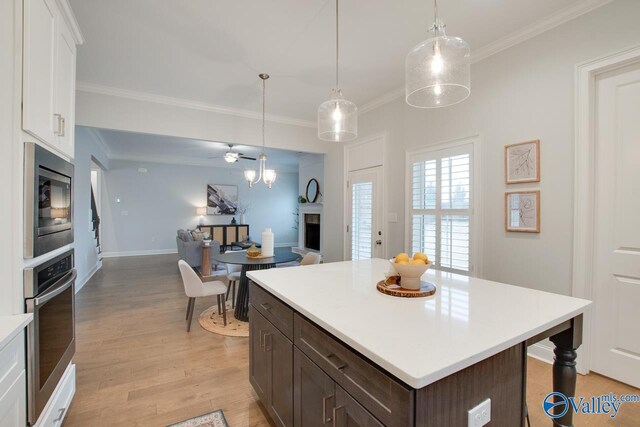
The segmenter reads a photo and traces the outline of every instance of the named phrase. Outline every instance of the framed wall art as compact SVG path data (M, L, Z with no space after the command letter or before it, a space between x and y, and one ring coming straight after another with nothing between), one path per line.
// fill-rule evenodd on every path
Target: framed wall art
M235 185L208 184L207 187L207 215L236 215L238 207L238 187Z
M540 182L540 140L535 140L505 146L504 156L505 170L505 180L506 184Z
M509 192L505 193L505 229L509 232L521 232L540 233L540 191L536 190L531 191L523 191Z

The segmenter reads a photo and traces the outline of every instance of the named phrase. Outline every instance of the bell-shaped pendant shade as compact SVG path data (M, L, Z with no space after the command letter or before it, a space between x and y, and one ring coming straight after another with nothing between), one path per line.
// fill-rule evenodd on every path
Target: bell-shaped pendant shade
M321 140L342 142L346 141L350 141L357 138L357 121L358 115L357 106L352 102L343 98L340 89L334 89L332 99L324 102L318 107L318 136Z
M422 108L436 108L456 104L466 99L470 94L470 51L469 46L462 38L445 36L444 31L439 31L434 37L424 41L413 48L406 57L406 89L406 102L412 106Z

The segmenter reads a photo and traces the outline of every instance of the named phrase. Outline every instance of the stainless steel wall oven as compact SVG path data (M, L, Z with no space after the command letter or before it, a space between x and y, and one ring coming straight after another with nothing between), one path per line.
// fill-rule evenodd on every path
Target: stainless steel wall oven
M24 257L30 258L39 256L73 242L73 188L72 184L74 168L72 164L34 143L25 143L25 206Z
M25 304L27 313L33 313L34 319L27 329L27 420L30 426L35 423L61 379L75 352L75 286L76 272L74 268L74 251L70 250L35 267L24 269Z

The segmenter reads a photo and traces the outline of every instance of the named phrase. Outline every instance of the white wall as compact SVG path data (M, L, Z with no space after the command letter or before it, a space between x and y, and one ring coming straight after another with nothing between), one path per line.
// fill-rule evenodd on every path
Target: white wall
M640 3L636 0L617 0L610 4L473 65L472 70L472 96L459 105L436 110L421 110L407 106L402 97L360 116L360 140L382 133L386 134L387 144L385 160L386 212L398 212L399 223L388 223L388 252L393 253L409 247L404 241L404 156L405 150L480 133L482 137L483 172L481 186L483 190L484 274L486 278L564 294L570 294L572 264L573 186L574 68L576 64L640 43ZM505 185L503 173L503 145L532 139L541 139L541 185ZM509 233L504 232L504 191L537 187L541 189L541 234ZM333 206L328 212L343 210L343 192L325 197L325 206ZM341 159L327 155L325 171L342 171ZM329 241L342 241L341 218L337 218Z
M206 184L226 184L238 186L239 201L252 203L244 221L250 225L250 233L253 240L260 242L262 229L270 226L274 232L276 244L296 244L297 233L293 226L298 193L298 173L279 172L276 182L270 190L262 182L249 189L244 179L242 170L199 166L177 165L120 160L111 160L109 170L103 176L102 211L102 243L105 256L120 254L176 252L176 231L181 228L195 228L200 220L196 213L196 207L206 205ZM209 224L229 224L232 216L206 216L204 223ZM137 172L140 167L148 169L146 173ZM116 203L116 198L120 198L120 203Z
M318 180L321 194L324 194L324 155L320 154L305 154L300 158L299 165L299 195L306 197L306 187L309 180L313 178ZM322 203L322 196L318 196L317 203Z
M109 160L102 146L95 141L89 129L81 127L76 127L75 140L74 167L74 233L75 265L78 277L75 289L79 290L96 270L98 266L98 257L96 252L91 220L91 175L92 159L105 168L109 168Z

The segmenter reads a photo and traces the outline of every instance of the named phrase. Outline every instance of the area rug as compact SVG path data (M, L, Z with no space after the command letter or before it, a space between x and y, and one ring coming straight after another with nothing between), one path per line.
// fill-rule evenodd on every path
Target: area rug
M168 427L229 427L222 410L220 409L213 412L199 416L167 426Z
M234 315L230 300L227 304L227 326L224 326L224 323L222 314L218 312L217 304L207 309L199 315L198 321L202 328L210 332L225 336L240 337L249 337L249 326L248 322L244 322L237 320Z

